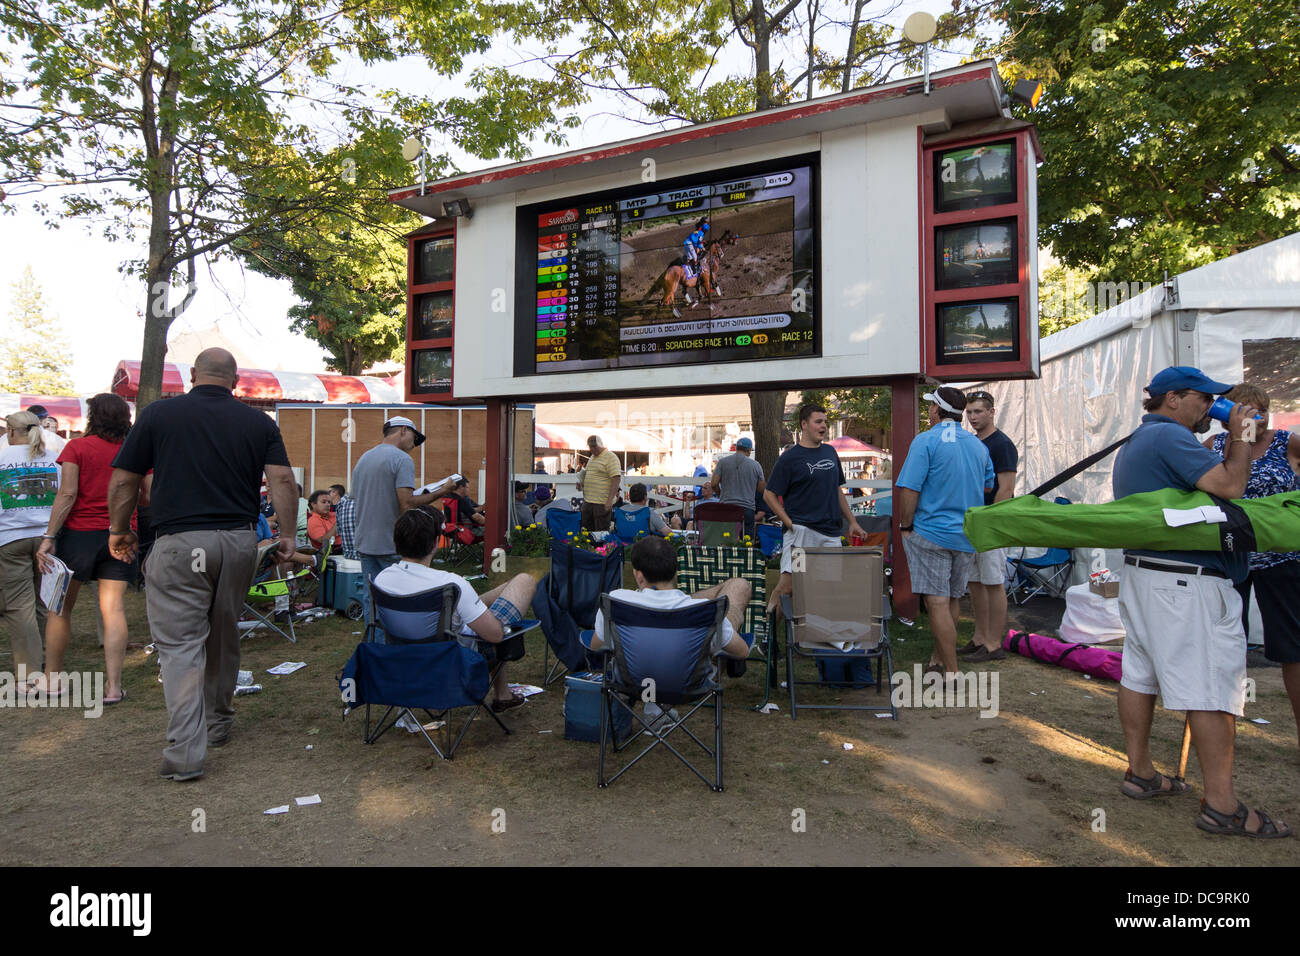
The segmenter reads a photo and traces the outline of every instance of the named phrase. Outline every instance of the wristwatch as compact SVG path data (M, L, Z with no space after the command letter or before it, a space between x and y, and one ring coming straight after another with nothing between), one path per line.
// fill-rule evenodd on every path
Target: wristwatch
M899 528L900 532L910 532L914 529L912 523L904 526L900 524Z

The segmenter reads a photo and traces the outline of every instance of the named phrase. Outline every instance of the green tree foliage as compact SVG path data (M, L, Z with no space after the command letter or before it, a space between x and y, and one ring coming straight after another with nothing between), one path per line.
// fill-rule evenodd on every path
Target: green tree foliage
M0 369L0 391L43 395L65 395L73 393L73 385L70 374L71 358L70 351L56 320L46 315L43 295L29 264L19 280L11 285L12 293L10 321L0 353L3 359Z
M374 128L376 116L389 115L407 129L442 123L454 141L480 156L519 156L531 132L544 127L551 136L570 124L563 85L487 66L470 74L470 95L440 99L396 90L363 88L348 79L366 68L415 56L442 77L462 72L467 56L487 50L497 29L528 30L527 11L473 0L353 0L231 0L218 4L190 0L21 0L0 5L0 23L24 72L0 74L0 188L9 199L56 190L60 203L37 202L54 226L65 217L84 217L102 226L105 238L141 241L147 255L129 267L145 281L146 303L139 405L158 397L168 326L192 301L197 261L233 254L232 245L261 231L268 217L284 232L326 231L357 208L345 161L358 129Z
M289 310L290 327L320 344L327 354L328 367L355 376L376 363L404 360L407 282L405 234L423 223L423 218L387 201L386 188L409 175L410 165L400 156L401 131L386 121L363 131L352 144L327 158L327 163L345 172L340 208L325 210L303 225L249 198L249 217L259 228L235 241L233 247L247 267L269 276L288 279L300 303ZM298 175L307 177L306 161L297 159Z
M1166 269L1171 275L1294 232L1300 216L1300 6L1249 0L1006 0L1002 10L1007 32L989 51L1011 75L1040 78L1046 87L1037 109L1025 115L1037 123L1045 159L1038 178L1040 244L1051 247L1063 266L1095 270L1094 278L1119 282L1159 282Z

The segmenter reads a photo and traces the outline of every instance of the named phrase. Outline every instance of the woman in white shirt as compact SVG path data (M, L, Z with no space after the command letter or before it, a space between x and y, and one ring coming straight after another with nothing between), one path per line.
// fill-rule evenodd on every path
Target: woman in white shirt
M0 612L9 632L15 669L22 681L40 676L43 666L43 644L46 610L39 599L40 575L36 563L36 555L49 519L59 483L57 453L48 448L39 419L32 412L22 411L6 416L8 447L0 449L0 601L3 605Z

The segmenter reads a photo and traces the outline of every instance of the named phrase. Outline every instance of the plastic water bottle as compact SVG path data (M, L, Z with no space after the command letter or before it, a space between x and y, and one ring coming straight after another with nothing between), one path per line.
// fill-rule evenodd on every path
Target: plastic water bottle
M1231 413L1236 403L1229 400L1224 397L1220 396L1213 402L1208 411L1209 417L1227 425ZM1257 421L1264 421L1264 416L1258 414L1253 417Z

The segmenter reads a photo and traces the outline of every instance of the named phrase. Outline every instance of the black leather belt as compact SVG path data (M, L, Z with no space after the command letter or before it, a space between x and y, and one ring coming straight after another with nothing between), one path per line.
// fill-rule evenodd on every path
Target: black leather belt
M1229 579L1229 575L1217 570L1195 565L1175 564L1157 561L1143 557L1126 556L1124 560L1126 564L1153 570L1181 574L1207 576L1225 579Z

